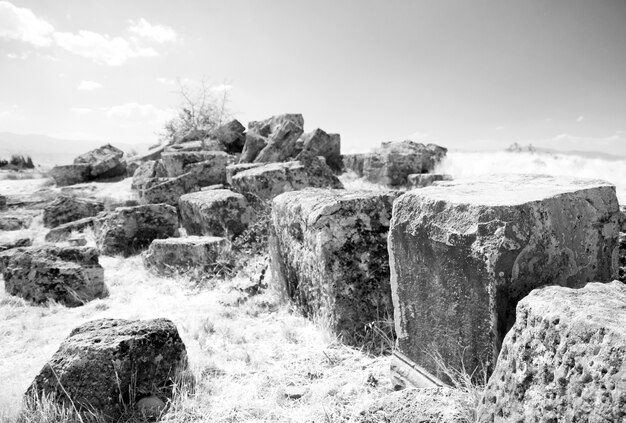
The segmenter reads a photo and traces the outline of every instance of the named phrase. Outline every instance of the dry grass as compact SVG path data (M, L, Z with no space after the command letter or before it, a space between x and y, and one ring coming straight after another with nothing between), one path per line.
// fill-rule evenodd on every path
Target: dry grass
M32 306L17 298L0 293L0 379L4 381L4 388L0 394L0 417L2 421L16 422L23 393L38 372L74 327L89 320L103 318L147 319L166 316L175 322L188 349L191 369L197 380L195 394L186 389L180 390L164 420L180 422L206 421L219 422L246 421L347 421L368 402L391 389L388 376L389 361L387 357L372 357L360 351L343 346L325 329L305 319L287 305L279 303L277 294L271 291L250 298L237 288L238 278L196 284L185 278L159 278L144 270L139 255L126 259L115 257L100 257L111 294L107 299L93 301L81 307L69 309L54 303L44 307ZM304 391L303 398L291 399L284 394L296 387ZM40 417L28 421L45 422ZM247 277L244 271L239 278Z

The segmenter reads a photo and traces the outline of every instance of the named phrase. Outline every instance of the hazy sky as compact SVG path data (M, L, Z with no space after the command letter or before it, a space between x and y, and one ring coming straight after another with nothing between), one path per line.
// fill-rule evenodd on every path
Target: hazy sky
M318 127L341 134L344 152L369 149L384 141L411 138L463 149L503 148L515 141L549 147L598 150L626 154L626 0L413 0L399 1L339 0L161 1L14 0L0 2L0 131L130 143L155 141L162 124L179 104L175 80L197 81L205 76L229 93L233 112L244 123L281 113L298 112L304 114L306 131Z

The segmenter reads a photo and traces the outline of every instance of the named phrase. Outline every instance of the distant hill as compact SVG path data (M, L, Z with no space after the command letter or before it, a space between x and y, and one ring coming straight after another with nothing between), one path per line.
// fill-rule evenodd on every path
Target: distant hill
M117 143L113 141L105 141L71 140L55 138L42 135L32 134L17 134L5 132L0 132L0 158L8 158L14 154L30 156L36 165L51 165L70 164L76 156L105 144L109 143L127 152L133 151L140 152L147 150L150 144L146 143L135 144Z

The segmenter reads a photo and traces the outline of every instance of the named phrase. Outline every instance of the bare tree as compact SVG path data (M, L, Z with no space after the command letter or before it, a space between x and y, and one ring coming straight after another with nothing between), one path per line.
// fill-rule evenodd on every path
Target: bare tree
M160 135L161 141L168 143L173 143L177 139L187 134L192 131L201 131L206 133L224 123L231 116L228 108L229 100L228 89L216 90L216 85L208 82L204 76L199 86L195 87L185 83L179 79L178 82L181 101L177 116L169 120L165 125L163 130Z

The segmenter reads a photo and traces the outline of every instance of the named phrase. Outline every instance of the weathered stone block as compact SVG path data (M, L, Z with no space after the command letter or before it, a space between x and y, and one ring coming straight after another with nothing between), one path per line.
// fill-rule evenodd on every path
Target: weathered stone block
M516 323L506 337L494 372L489 381L478 413L480 422L617 422L626 420L626 285L617 281L610 283L590 283L580 290L553 286L535 290L518 303Z
M154 240L150 245L149 249L145 252L143 257L146 268L159 275L166 276L170 276L191 271L203 272L209 270L217 261L221 253L227 246L227 242L226 238L206 236L190 236L186 237L162 239Z
M57 186L63 186L72 185L85 182L90 179L91 166L85 164L73 165L67 165L55 166L50 170L49 174L54 180Z
M60 225L52 229L47 233L45 237L45 241L50 242L62 242L67 240L71 236L72 232L82 232L86 229L93 226L93 223L96 217L88 217Z
M242 163L230 165L226 167L226 183L232 185L232 178L237 174L243 171L262 166L264 165L261 163Z
M0 230L5 231L14 231L23 229L27 228L31 225L32 221L32 216L28 214L7 213L0 215Z
M395 320L399 351L436 376L442 375L432 358L432 354L440 354L447 365L459 369L461 352L468 372L483 366L489 374L492 370L504 336L515 322L515 305L533 289L545 285L581 287L590 280L610 281L617 273L618 205L614 187L605 182L538 175L492 175L469 180L459 180L408 192L395 202L389 238L389 248Z
M27 238L21 237L23 238L19 238L12 240L0 241L0 252L16 248L23 247L28 247L32 245L32 238Z
M3 263L2 268L6 292L11 295L16 295L34 303L45 303L51 300L58 302L70 307L80 306L96 298L101 298L107 295L107 291L104 281L104 271L98 261L98 252L95 248L85 247L67 247L46 246L42 247L30 247L8 250L1 254Z
M237 192L246 193L250 193L262 199L266 200L271 199L280 194L289 191L299 190L309 186L308 176L304 166L298 162L286 162L282 163L272 163L240 172L232 177L232 185Z
M341 190L308 189L300 191L284 193L272 201L272 235L270 243L271 264L273 279L288 298L292 299L307 316L320 316L328 321L332 329L348 343L359 346L365 332L365 324L389 318L393 312L389 282L389 266L386 240L390 221L393 201L398 194L391 192L354 192Z
M162 203L176 206L180 197L187 193L199 190L199 186L195 183L195 179L191 173L187 173L174 178L154 178L150 180L145 184L143 189L140 193L141 202L145 204L158 204Z
M160 397L166 402L172 398L172 391L178 371L186 367L186 349L174 324L169 319L158 319L142 321L133 321L117 319L102 319L89 322L75 328L36 377L26 393L27 397L46 395L65 408L78 410L87 421L92 412L101 413L108 422L118 422L126 409L136 406L133 402L149 397Z
M7 209L7 197L3 195L0 194L0 211L3 211Z
M89 167L89 179L100 179L117 177L126 175L126 164L123 158L125 152L109 144L107 144L96 149L90 151L79 156L74 159L74 165L85 165Z
M254 160L255 163L264 163L281 162L287 160L292 157L295 150L296 142L303 132L302 127L291 121L288 121L276 127L275 131L271 133L268 137L267 145L259 153Z
M325 188L344 189L343 185L331 169L325 162L323 156L316 156L308 150L304 150L296 156L296 160L304 166L307 174L308 184L312 187Z
M230 153L239 153L242 151L246 138L244 134L245 128L238 120L234 119L216 128L209 133L208 137L218 141L226 147L226 151Z
M255 213L244 196L226 189L216 189L182 195L179 201L179 207L182 225L189 235L203 235L233 237L242 233L255 218Z
M202 162L211 161L214 167L221 169L221 171L225 173L224 168L232 161L232 157L226 153L221 151L195 151L191 152L164 152L161 159L164 166L169 177L176 177L181 175L190 171L190 167L197 163Z
M94 221L94 229L96 237L96 243L103 254L110 255L120 254L128 256L142 249L147 248L154 239L167 238L178 235L178 215L175 207L164 204L150 204L132 207L120 207L113 211L100 213Z
M151 179L156 177L156 172L157 162L153 160L149 160L140 163L134 172L131 187L131 189L141 192L150 181Z
M340 134L329 134L319 128L311 132L303 135L301 139L303 150L308 151L316 156L323 156L325 159L327 164L332 170L332 171L337 173L341 171L343 167L343 163L340 148Z
M43 222L45 227L52 228L67 223L88 217L96 216L99 213L104 210L104 205L103 201L94 199L69 196L62 196L45 206L43 213Z
M239 163L252 163L261 151L266 147L267 143L267 138L253 132L247 132L246 135L245 141L242 153L239 160Z

